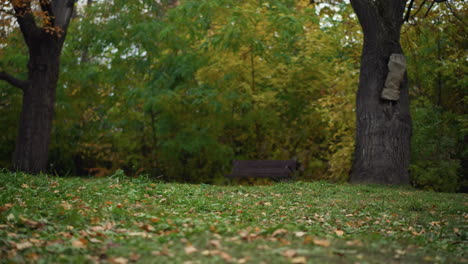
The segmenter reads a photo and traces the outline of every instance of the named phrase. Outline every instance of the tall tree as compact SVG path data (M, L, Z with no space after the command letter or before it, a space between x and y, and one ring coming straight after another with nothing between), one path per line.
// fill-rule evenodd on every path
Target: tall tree
M412 128L409 104L408 88L406 74L400 84L400 95L398 100L391 100L383 99L381 95L388 73L388 62L392 54L403 54L400 42L400 30L404 21L403 17L407 0L351 0L351 4L361 24L364 36L364 43L361 60L359 87L357 94L356 125L356 143L353 166L350 177L350 182L357 183L402 184L409 184L410 141Z
M53 118L57 83L59 74L60 57L67 30L73 11L75 0L9 0L13 8L12 13L18 23L29 52L28 71L28 76L27 80L21 80L3 71L0 71L0 78L23 91L23 102L15 150L13 156L13 164L15 169L31 173L37 173L45 170L47 165L48 151Z

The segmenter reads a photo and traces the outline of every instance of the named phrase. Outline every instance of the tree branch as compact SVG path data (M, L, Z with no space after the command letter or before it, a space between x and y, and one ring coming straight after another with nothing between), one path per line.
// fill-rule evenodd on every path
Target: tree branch
M447 7L451 12L454 17L461 22L464 26L468 26L467 23L464 22L463 19L460 18L449 3L448 1L446 2L445 3Z
M13 4L13 7L15 11L15 15L20 26L20 28L23 34L24 38L28 45L32 44L32 39L38 31L38 28L35 22L34 17L31 10L30 1L20 1L18 5Z
M22 90L24 90L28 82L23 80L18 79L7 73L3 71L0 71L0 80L4 80L14 86L21 89Z
M51 3L51 7L53 11L54 15L54 20L55 26L56 26L60 27L63 31L67 31L68 25L73 14L74 5L76 1L77 0L63 0L61 1L52 1Z
M428 17L427 16L431 10L433 6L436 1L435 0L432 2L431 3L429 7L424 16L424 17Z
M416 16L419 12L426 2L428 0L424 0L418 8L416 12L414 13L413 17L417 17Z
M414 2L414 0L411 0L411 1L408 6L407 11L405 15L404 20L405 22L409 21L411 10L413 6Z
M54 17L55 15L53 12L51 4L51 0L39 0L42 11L47 13L47 18L49 22L51 27L54 27L55 25L54 21L55 21Z

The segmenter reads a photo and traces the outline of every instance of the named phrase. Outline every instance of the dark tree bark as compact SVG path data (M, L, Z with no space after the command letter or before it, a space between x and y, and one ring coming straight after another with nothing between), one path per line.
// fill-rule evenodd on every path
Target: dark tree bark
M31 10L31 1L15 1L13 5L18 23L29 51L28 76L27 81L19 80L3 72L0 73L0 78L23 90L23 101L19 127L15 150L13 156L13 164L15 169L30 173L38 173L46 170L48 157L48 150L54 112L56 89L59 73L60 56L69 22L73 12L75 0L40 0L39 4L47 19L42 28L37 26Z
M357 106L356 113L357 117L356 144L353 165L350 177L350 183L409 184L410 140L412 130L409 103L408 88L406 74L400 88L400 98L396 101L381 100L381 94L388 71L389 56L393 53L403 54L400 42L400 30L403 22L406 0L351 0L352 7L357 15L364 34L364 45L361 60L360 79L356 102Z

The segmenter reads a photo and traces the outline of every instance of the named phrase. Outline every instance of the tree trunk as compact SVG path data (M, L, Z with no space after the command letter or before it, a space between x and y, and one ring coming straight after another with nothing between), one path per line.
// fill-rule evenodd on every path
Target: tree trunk
M28 65L29 71L29 84L24 87L23 92L23 102L15 151L13 157L14 169L32 173L38 173L47 169L48 149L54 114L55 96L59 72L60 44L55 37L45 33L43 33L30 47L30 56Z
M350 183L409 184L410 141L411 135L411 122L408 89L406 74L400 88L400 98L396 101L388 101L380 97L388 71L388 63L391 53L403 53L400 43L400 32L406 0L351 0L352 5L358 17L364 33L364 44L361 61L359 88L357 93L356 126L356 144L353 165L350 177Z
M59 73L60 56L68 27L74 8L75 0L51 0L49 1L38 1L41 12L33 11L31 7L32 1L11 1L19 25L25 42L29 49L28 77L26 81L17 79L5 72L0 71L0 80L4 80L17 87L23 91L23 102L16 145L13 157L13 165L15 169L30 173L45 172L47 167L48 151L54 113L56 87ZM36 20L42 20L43 27L38 27ZM39 14L41 18L35 18L34 14Z

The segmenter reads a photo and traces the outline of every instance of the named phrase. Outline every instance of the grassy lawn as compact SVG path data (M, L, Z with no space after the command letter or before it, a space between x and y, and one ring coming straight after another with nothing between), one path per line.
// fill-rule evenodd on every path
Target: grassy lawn
M222 186L161 183L143 178L134 179L116 175L109 178L90 179L31 176L18 173L0 173L0 263L54 263L58 262L77 263L262 263L467 263L468 198L466 194L449 194L418 191L408 188L394 188L364 185L333 184L322 182L300 182L258 186Z

